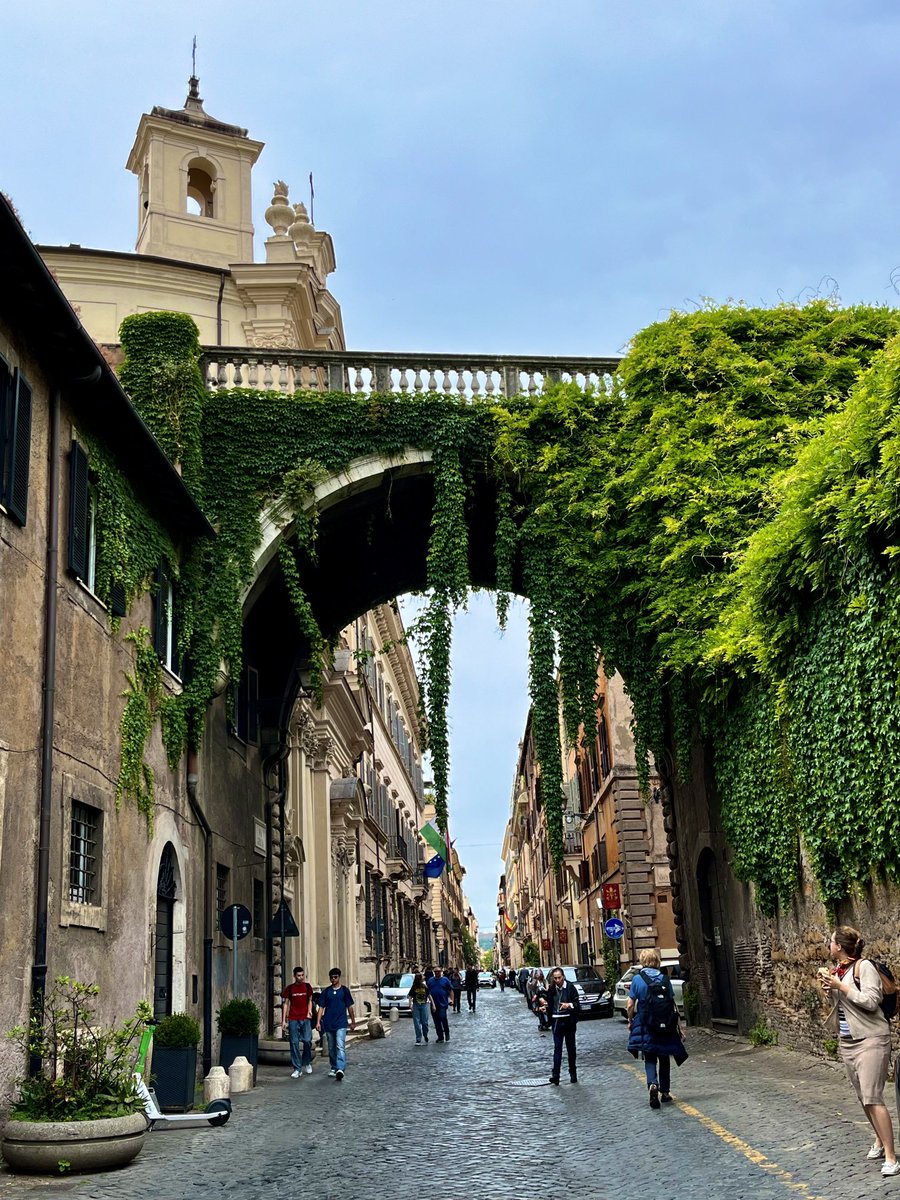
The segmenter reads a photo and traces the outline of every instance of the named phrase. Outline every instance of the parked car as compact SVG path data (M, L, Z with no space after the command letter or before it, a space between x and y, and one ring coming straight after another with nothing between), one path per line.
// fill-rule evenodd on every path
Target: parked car
M480 971L478 974L478 988L488 987L495 988L496 986L496 979L492 973L487 971Z
M685 1018L683 995L684 974L678 959L662 959L661 968L669 976L677 1009L681 1019ZM631 979L641 970L640 965L633 965L625 973L616 984L613 1000L613 1007L616 1013L623 1018L627 1018L626 1007L629 996Z
M389 1016L392 1008L399 1009L400 1015L412 1015L412 1004L409 994L414 978L414 973L388 973L383 976L378 992L380 1014Z
M579 964L560 966L566 979L575 985L579 995L582 1017L592 1016L609 1017L613 1016L613 997L604 980L593 965ZM545 977L549 983L550 973L555 967L544 969Z

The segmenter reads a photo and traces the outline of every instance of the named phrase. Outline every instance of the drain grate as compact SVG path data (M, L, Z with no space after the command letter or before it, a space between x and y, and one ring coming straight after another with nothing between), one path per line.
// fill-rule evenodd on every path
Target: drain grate
M546 1076L539 1078L528 1078L509 1082L506 1086L517 1087L536 1087L549 1085L549 1080Z

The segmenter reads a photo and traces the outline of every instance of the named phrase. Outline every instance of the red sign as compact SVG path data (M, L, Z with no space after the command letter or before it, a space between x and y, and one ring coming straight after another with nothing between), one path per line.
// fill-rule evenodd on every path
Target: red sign
M559 928L558 931L558 940L560 945L567 944L568 940L568 930L565 928Z
M541 938L541 944L542 950L546 951L550 951L552 947L551 939L547 938Z
M617 910L621 908L620 888L619 884L613 883L607 883L602 885L602 898L604 910Z

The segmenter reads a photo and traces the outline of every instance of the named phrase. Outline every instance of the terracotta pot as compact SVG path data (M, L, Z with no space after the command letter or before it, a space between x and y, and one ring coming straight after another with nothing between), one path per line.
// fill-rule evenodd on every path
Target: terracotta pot
M0 1150L7 1165L14 1172L60 1175L60 1162L68 1163L64 1173L92 1172L125 1166L141 1152L148 1129L146 1118L141 1111L127 1116L84 1121L44 1122L9 1120L4 1129Z

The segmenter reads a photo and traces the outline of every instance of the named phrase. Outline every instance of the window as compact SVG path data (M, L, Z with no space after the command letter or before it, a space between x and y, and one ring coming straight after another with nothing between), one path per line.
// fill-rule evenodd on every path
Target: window
M73 800L71 816L69 862L69 898L72 903L98 905L100 897L99 857L102 826L102 812L88 805Z
M194 215L209 218L214 216L215 204L215 173L212 165L199 158L193 161L188 168L186 203L186 211Z
M259 741L259 694L258 671L245 664L237 684L233 691L233 703L230 721L230 731L247 744L257 745Z
M0 356L0 502L12 518L24 526L26 522L29 478L32 408L32 388L18 369L10 370L5 360Z
M230 873L228 867L217 863L216 868L216 928L221 930L221 915L229 905L229 877Z
M178 652L178 641L179 633L177 621L176 585L173 572L167 560L162 559L157 567L153 598L153 637L156 654L162 664L174 674L181 675L181 664Z
M58 841L58 860L59 924L63 927L81 927L102 930L107 928L109 900L108 867L110 831L114 830L116 823L107 821L107 815L115 810L114 794L69 773L62 773L58 795L59 803L60 835Z

